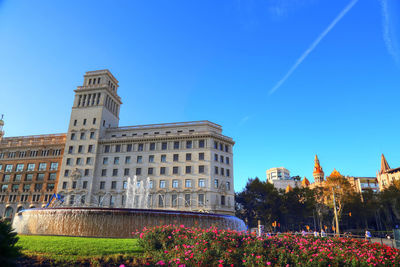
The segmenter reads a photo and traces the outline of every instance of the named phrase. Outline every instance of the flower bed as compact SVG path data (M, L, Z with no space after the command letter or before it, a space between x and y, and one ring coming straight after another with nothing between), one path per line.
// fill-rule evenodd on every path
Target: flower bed
M227 230L187 228L183 226L166 225L143 230L140 234L140 243L145 252L149 265L200 266L302 266L400 266L400 251L387 246L353 239L335 238L320 238L296 236L288 234L284 234L279 236L259 238L252 234Z

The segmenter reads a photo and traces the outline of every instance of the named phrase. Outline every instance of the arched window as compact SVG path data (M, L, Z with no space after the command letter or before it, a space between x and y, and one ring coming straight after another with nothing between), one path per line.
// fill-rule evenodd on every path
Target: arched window
M17 212L17 213L23 210L24 208L25 207L22 206L18 207Z
M12 218L13 214L13 210L12 207L7 207L5 211L4 217L7 218Z

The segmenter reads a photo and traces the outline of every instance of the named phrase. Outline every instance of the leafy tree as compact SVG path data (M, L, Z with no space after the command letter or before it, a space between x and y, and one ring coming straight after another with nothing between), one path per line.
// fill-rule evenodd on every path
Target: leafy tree
M4 220L0 220L0 261L3 267L4 266L12 266L13 264L13 260L20 255L20 247L16 246L16 244L18 240L17 233L13 231L13 230L10 223L9 222Z

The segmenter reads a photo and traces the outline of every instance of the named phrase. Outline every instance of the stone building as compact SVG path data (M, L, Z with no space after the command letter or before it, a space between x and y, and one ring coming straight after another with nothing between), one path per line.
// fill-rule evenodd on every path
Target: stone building
M200 211L225 214L234 214L233 162L233 139L223 135L221 126L208 121L200 121L119 127L119 116L121 100L118 94L118 82L108 70L88 71L84 76L83 85L77 87L72 108L58 186L58 192L65 197L67 205L78 206L126 207L126 191L129 180L135 177L138 183L148 183L149 190L145 207L156 209L170 209Z
M0 143L0 217L12 218L15 213L23 209L35 207L43 207L49 200L51 195L55 193L57 189L57 184L65 142L65 134L51 134L45 135L1 138ZM0 120L1 127L4 123Z
M290 188L299 187L300 185L300 179L297 179L297 177L291 177L290 175L290 171L287 169L283 167L278 167L276 168L271 168L266 171L267 181L269 183L273 184L275 188L284 190L288 190L289 186Z
M383 154L382 153L381 160L381 169L377 172L377 176L376 177L379 184L379 189L383 190L387 188L391 185L392 185L394 181L396 181L400 180L400 167L391 169L390 167Z
M65 198L64 206L94 206L124 208L129 206L125 195L130 181L136 181L138 185L146 183L147 187L145 207L155 209L172 209L227 214L234 215L233 150L234 140L222 134L222 126L208 121L200 121L119 127L119 116L121 100L118 94L118 82L108 70L86 72L82 86L76 87L67 134L14 137L7 137L0 142L0 177L1 181L0 204L0 217L5 215L11 217L13 213L24 208L45 206L52 194L57 192ZM0 119L0 140L4 134L2 128L4 123Z

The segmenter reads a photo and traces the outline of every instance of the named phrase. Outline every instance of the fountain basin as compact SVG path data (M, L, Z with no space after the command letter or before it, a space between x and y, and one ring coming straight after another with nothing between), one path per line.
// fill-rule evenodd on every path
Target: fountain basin
M134 209L104 208L67 207L63 208L39 208L24 210L16 214L13 221L13 226L18 234L31 235L52 235L69 236L102 237L127 238L133 237L132 232L140 231L145 227L174 224L189 227L196 227L205 229L214 226L220 229L228 229L240 231L246 230L246 226L242 220L234 216L217 214L168 210Z

